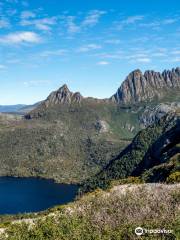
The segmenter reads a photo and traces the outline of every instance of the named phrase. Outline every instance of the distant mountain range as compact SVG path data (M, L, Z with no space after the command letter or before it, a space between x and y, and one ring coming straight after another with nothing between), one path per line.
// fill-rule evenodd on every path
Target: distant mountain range
M26 107L26 105L24 104L18 104L16 105L0 105L0 112L7 112L5 113L9 112L13 112L11 113L16 112L17 112L21 110L21 109Z
M26 113L33 110L34 109L42 102L37 102L37 103L30 105L23 104L11 105L0 105L0 113L17 113L21 114Z

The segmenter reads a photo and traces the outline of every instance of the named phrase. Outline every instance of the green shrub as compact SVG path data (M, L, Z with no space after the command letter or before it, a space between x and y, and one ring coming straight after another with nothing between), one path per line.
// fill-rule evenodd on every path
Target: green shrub
M166 182L169 183L180 183L180 171L177 171L172 173L167 177Z

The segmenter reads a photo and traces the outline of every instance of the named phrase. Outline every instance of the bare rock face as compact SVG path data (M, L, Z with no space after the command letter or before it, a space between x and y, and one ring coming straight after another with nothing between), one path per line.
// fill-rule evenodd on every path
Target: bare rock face
M180 110L180 103L161 103L154 107L151 107L147 106L145 110L141 116L139 120L141 126L145 128L152 124L156 122L167 114L170 113L175 113L179 108Z
M95 128L96 126L96 128L99 132L100 133L105 133L109 131L109 126L107 122L103 120L98 120L96 123Z
M79 103L80 103L83 97L82 96L79 92L73 93L68 89L67 85L64 85L56 91L52 92L47 98L44 102L44 103L46 106L47 107L51 105L62 104Z
M138 69L130 73L117 91L110 99L114 102L127 104L125 103L133 103L140 102L146 100L150 100L156 97L159 98L163 97L166 91L170 89L180 90L180 68L177 68L170 71L165 70L162 74L158 72L152 71L146 71L144 74Z

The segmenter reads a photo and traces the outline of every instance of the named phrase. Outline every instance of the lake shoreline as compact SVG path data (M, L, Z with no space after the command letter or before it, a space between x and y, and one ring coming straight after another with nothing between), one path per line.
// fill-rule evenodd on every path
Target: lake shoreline
M0 179L0 189L3 194L0 200L0 216L5 215L23 214L30 213L35 213L46 210L52 208L56 206L60 206L73 201L76 199L78 192L79 186L74 184L70 184L58 183L51 179L45 179L37 177L1 176Z

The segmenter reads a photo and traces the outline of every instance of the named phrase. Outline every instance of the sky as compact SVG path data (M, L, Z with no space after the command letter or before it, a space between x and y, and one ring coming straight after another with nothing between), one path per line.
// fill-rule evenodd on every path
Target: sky
M74 92L79 91L85 97L89 96L100 98L106 98L115 93L117 89L128 74L135 69L139 69L143 72L147 70L163 71L165 69L169 69L180 66L180 0L174 0L74 0L0 0L0 105L20 104L31 104L44 99L48 96L50 92L55 90L64 84L67 84L70 90Z

